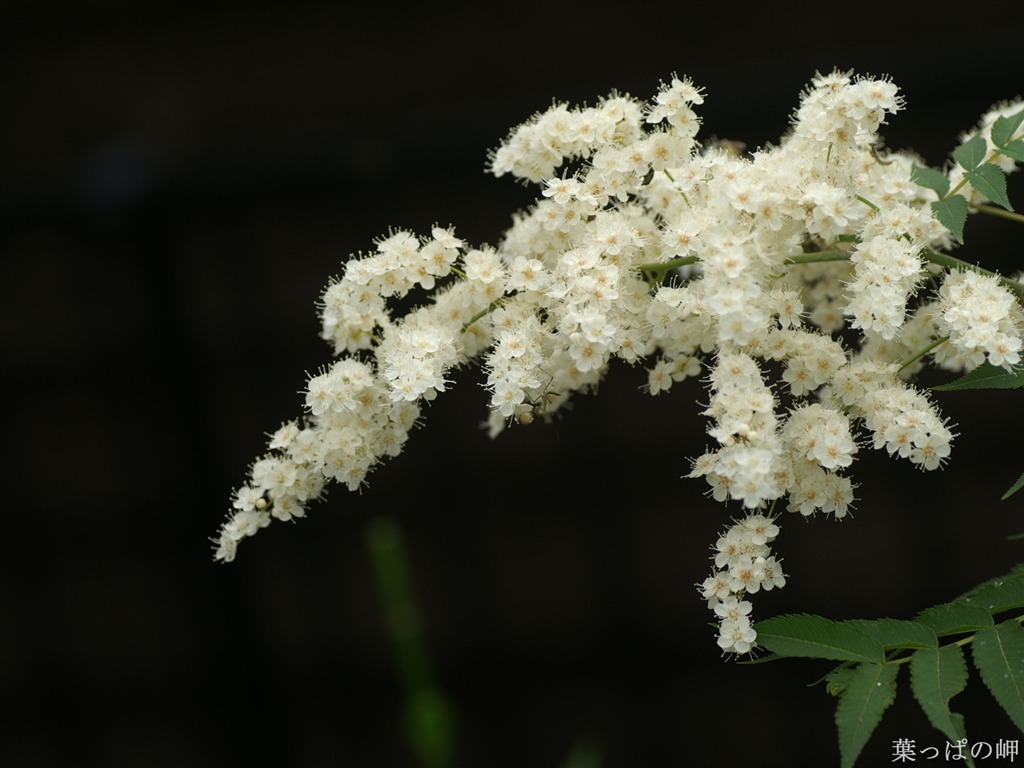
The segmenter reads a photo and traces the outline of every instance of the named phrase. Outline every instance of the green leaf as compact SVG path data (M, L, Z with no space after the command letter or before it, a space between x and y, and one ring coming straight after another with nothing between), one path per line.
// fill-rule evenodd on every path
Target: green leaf
M966 200L962 195L957 194L931 203L931 208L934 215L953 235L958 242L963 243L963 229L967 217L968 205Z
M923 649L915 652L911 658L910 665L911 688L915 697L932 725L953 742L966 736L962 715L952 713L949 708L951 698L964 690L968 681L968 670L962 648L955 644L936 649Z
M932 387L932 391L953 391L973 389L1012 389L1024 387L1024 366L1016 369L1012 372L986 362L961 377L949 383Z
M984 161L987 150L987 143L983 136L976 136L956 148L954 152L955 159L959 165L968 171L974 170Z
M885 650L900 648L938 648L938 640L933 629L926 625L912 621L885 618L876 620L855 620L844 622L864 632L881 644Z
M829 659L840 661L864 661L880 663L885 660L883 646L869 635L845 622L836 622L819 616L802 614L776 617L759 622L755 627L757 634L757 643L780 656Z
M994 580L981 585L960 600L987 611L991 616L1002 612L1024 608L1024 579L1017 579L1004 579Z
M1024 731L1024 631L1015 618L995 626L979 630L972 644L972 658L986 686L1017 727Z
M828 673L825 678L826 688L829 694L834 697L840 696L848 686L852 678L856 671L855 667L840 665Z
M1013 115L1007 116L1001 116L996 119L992 126L991 135L992 142L998 147L1003 147L1010 143L1015 133L1024 121L1024 108Z
M975 631L984 628L990 628L994 623L992 617L987 611L964 600L957 600L927 609L918 614L916 620L932 628L939 637Z
M1004 578L1011 579L1024 578L1024 562L1021 562L1012 567L1010 571Z
M911 180L921 186L934 190L940 198L944 197L949 190L950 184L947 176L943 172L922 166L914 165L912 171Z
M896 693L896 677L899 669L897 665L865 663L860 665L846 681L846 685L840 696L835 719L838 729L842 768L851 768L888 707L893 703Z
M1020 477L1008 490L1001 498L1001 500L1006 500L1011 496L1020 490L1024 485L1024 472Z
M986 580L963 594L956 599L959 600L979 594L990 586L1003 584L1005 582L1020 581L1024 581L1024 561L1012 567L1007 573Z
M1003 154L1019 162L1024 162L1024 139L1018 139L1003 147L1000 150Z
M998 167L991 164L985 164L967 173L966 177L974 189L982 194L994 203L1007 210L1013 210L1007 195L1007 186L1005 173Z

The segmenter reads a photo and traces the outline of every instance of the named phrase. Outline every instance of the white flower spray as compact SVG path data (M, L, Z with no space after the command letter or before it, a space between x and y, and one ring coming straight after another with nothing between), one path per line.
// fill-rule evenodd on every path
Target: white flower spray
M688 477L704 478L714 499L742 511L714 545L714 572L698 587L719 625L718 645L727 653L744 654L757 647L749 597L787 583L771 547L780 531L776 509L844 518L855 500L848 472L859 449L867 444L928 470L942 466L954 435L931 402L908 382L925 357L946 368L969 370L984 362L1009 368L1020 362L1024 314L1010 283L963 268L942 273L927 263L928 254L951 248L950 231L932 216L933 190L914 183L914 157L907 153L877 154L879 127L903 105L893 82L836 72L814 79L802 95L790 132L776 145L744 155L735 143L697 143L703 91L687 79L671 78L648 103L617 93L586 109L559 103L515 128L490 156L491 173L513 176L541 187L535 206L517 216L496 248L471 248L448 229L437 227L425 238L400 230L379 240L372 254L352 258L321 296L322 334L339 359L307 381L305 417L279 429L235 496L214 548L217 560L233 561L239 542L272 522L300 517L331 480L356 490L381 459L398 454L421 416L420 405L448 389L450 370L469 364L482 366L491 397L489 431L495 437L511 424L551 418L576 393L595 389L615 359L649 365L648 392L658 396L687 378L708 375L711 449L693 461ZM413 290L424 296L418 306L399 316L395 306ZM1022 105L1001 105L1004 116ZM1000 156L1002 172L1015 169Z

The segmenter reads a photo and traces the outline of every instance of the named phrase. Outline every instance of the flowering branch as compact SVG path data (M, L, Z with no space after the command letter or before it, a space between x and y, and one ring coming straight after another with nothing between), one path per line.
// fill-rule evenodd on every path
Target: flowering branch
M928 261L939 266L959 270L969 270L996 280L1003 286L1018 296L1024 297L1024 283L997 274L984 269L976 265L956 258L950 255L929 249L926 249L924 253Z
M886 80L860 79L839 71L816 77L802 96L789 133L776 145L745 156L736 142L698 143L703 92L689 80L672 77L648 103L615 94L586 109L557 104L514 129L490 156L490 171L536 184L541 191L533 207L517 215L497 246L474 248L438 225L425 238L400 230L378 240L374 253L347 261L342 277L326 287L320 304L321 334L339 358L306 382L304 417L279 428L235 495L215 543L215 558L230 562L242 540L276 520L299 518L333 481L358 490L374 466L399 452L422 416L421 406L449 388L451 369L476 364L486 373L492 436L539 416L549 420L576 394L594 390L615 361L646 366L651 396L702 374L708 383L709 448L691 462L688 477L705 479L710 496L736 510L715 546L714 571L698 588L719 624L718 644L726 654L745 654L758 646L751 597L785 584L787 577L771 550L784 512L844 518L856 500L849 471L859 451L870 445L926 471L939 467L950 457L953 432L929 397L911 383L925 364L965 373L985 364L1011 371L1020 363L1024 332L1021 276L1000 276L947 254L962 237L968 207L1010 209L1005 180L1024 156L1024 102L995 106L954 152L957 164L946 172L918 167L909 152L877 157L879 126L904 107L896 85ZM415 289L429 298L411 310L401 300ZM680 270L678 283L662 284L672 270Z
M490 172L519 178L541 188L534 206L517 215L497 246L475 248L438 225L426 237L396 230L377 241L374 253L349 260L320 298L321 335L337 358L305 383L305 416L280 426L233 495L230 511L214 542L216 560L232 561L240 542L276 520L299 519L333 482L356 491L380 462L399 454L427 404L450 387L453 368L477 364L487 376L490 434L558 414L575 394L594 391L615 361L646 367L648 394L661 395L687 379L700 377L707 387L708 448L689 463L688 478L703 478L710 496L731 510L713 549L711 574L696 587L717 624L717 644L723 654L744 656L761 647L777 655L824 657L844 662L828 679L840 700L837 716L844 765L852 765L870 730L892 700L899 662L892 650L910 652L914 691L929 717L955 739L963 727L947 710L952 691L928 683L940 679L966 684L960 640L940 646L939 638L971 631L974 662L998 702L1024 728L1024 673L1005 659L1024 657L1020 616L996 622L996 614L1024 606L1024 570L981 586L974 596L923 612L914 622L837 622L805 616L752 621L755 595L785 586L789 578L774 550L786 513L843 519L855 503L854 460L868 446L930 472L950 458L954 433L930 397L912 383L927 364L966 375L946 388L1021 386L1024 275L1000 275L948 254L962 238L970 209L1020 222L1007 197L1006 178L1024 158L1024 101L995 105L962 140L947 170L922 168L908 152L878 153L880 127L904 106L894 83L837 72L816 76L802 95L790 132L776 145L746 155L738 142L698 143L703 89L675 76L648 102L613 94L589 109L557 104L514 129L490 156ZM374 529L383 587L397 585L393 537L386 527ZM433 691L422 665L408 663L410 691ZM415 638L396 636L402 659L415 661ZM428 298L411 310L403 299L415 290ZM387 603L397 610L403 594L392 590ZM433 703L421 711L424 722L440 710ZM1003 497L1024 488L1024 476Z
M942 336L911 356L905 359L900 365L897 371L898 373L909 367L935 349L949 340L950 336Z

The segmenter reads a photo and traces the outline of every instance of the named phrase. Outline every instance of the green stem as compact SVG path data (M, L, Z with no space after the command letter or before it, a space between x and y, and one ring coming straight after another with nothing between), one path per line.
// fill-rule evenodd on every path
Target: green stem
M1024 223L1024 215L1012 211L1008 211L998 207L980 204L970 206L980 213L984 213L990 215L1002 218L1019 223Z
M969 645L976 639L976 632L960 639L949 644L961 647ZM888 663L901 664L911 661L912 654L888 662ZM1024 625L1024 615L1022 615L1010 620L1016 620L1019 624Z
M510 296L503 296L490 303L487 307L476 314L463 324L461 330L464 332L477 321L504 305L505 302L511 298Z
M842 251L822 251L802 254L785 259L783 264L792 265L836 261L847 261L850 257L850 253ZM698 263L700 259L696 255L695 256L681 257L664 262L642 264L634 268L639 272L650 273L656 276L662 276L673 269Z
M872 155L877 162L882 165L889 165L893 164L896 160L884 160L879 156L878 151L877 145L871 145L870 150Z
M902 362L897 372L898 373L918 360L948 340L950 336L943 336L932 343L909 358Z
M685 193L682 189L677 189L687 206L688 207L692 207L688 198ZM675 179L667 169L662 169L664 174L674 185Z
M695 256L681 257L664 262L643 264L636 267L637 271L658 275L661 274L662 276L671 270L680 267L694 264L698 262L699 258Z
M649 282L660 284L669 271L675 268L691 265L700 262L699 257L695 256L677 258L664 262L642 264L634 268L639 272L643 273L650 278ZM783 264L792 265L838 261L848 261L851 253L842 251L823 251L802 254L785 259Z
M365 545L370 555L385 616L396 654L400 673L404 683L411 689L433 685L428 656L421 632L420 621L412 594L410 567L401 531L389 517L380 516L371 521L366 530Z
M822 251L802 254L785 259L783 264L790 265L817 263L839 261L848 261L851 255L848 251Z
M858 194L859 195L854 195L856 199L869 207L876 212L880 210L878 206L869 200Z
M989 271L971 263L956 258L950 255L928 249L924 251L925 258L930 262L951 269L971 270L984 275L995 278L1005 287L1018 296L1024 296L1024 284Z
M951 269L972 270L981 274L995 278L1005 287L1018 296L1024 296L1024 283L1008 278L952 256L926 248L924 257L931 263ZM643 264L636 267L637 271L651 275L658 283L672 269L697 263L700 259L694 256L676 258L665 262ZM801 254L784 259L784 264L791 265L843 261L848 261L851 254L845 251L822 251Z
M412 568L401 528L390 517L380 516L370 521L366 529L365 546L370 559L397 662L398 670L406 694L405 731L410 744L421 768L450 768L453 764L456 737L454 708L434 680L431 659L423 633L412 584Z
M965 175L957 185L952 189L947 192L941 199L944 201L949 199L959 191L963 187L968 183L968 179Z

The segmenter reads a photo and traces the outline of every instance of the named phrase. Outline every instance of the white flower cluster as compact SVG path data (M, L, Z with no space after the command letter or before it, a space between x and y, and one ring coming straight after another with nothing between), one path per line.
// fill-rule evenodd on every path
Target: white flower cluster
M1020 329L1021 307L1015 298L992 277L969 271L958 271L951 272L939 291L939 310L941 314L937 324L938 329L948 336L952 345L967 357L967 364L972 368L987 360L993 365L1012 367L1019 363L1022 344Z
M716 542L714 560L716 572L704 581L701 587L702 596L708 601L708 606L720 620L718 644L724 651L741 654L749 652L755 644L756 634L749 617L753 606L744 596L785 586L786 578L779 561L771 554L770 544L780 532L773 519L759 514L751 514L733 524Z
M790 511L843 518L853 502L853 484L846 475L860 446L870 443L927 470L938 467L948 455L953 435L931 402L907 381L925 363L901 364L929 346L931 362L967 370L985 361L1008 368L1019 362L1024 316L1015 296L998 280L965 270L943 275L926 264L928 253L952 247L951 235L930 213L935 193L911 180L915 158L908 153L878 154L878 127L903 104L892 82L835 72L812 80L781 143L745 155L736 143L697 143L702 92L687 79L671 78L649 104L617 93L586 109L559 103L516 128L491 155L491 171L537 184L541 190L534 206L517 215L497 247L472 248L440 226L424 239L399 230L378 241L374 253L353 258L321 297L322 333L340 359L307 383L305 420L281 427L236 497L217 541L216 558L231 561L239 541L275 519L298 518L331 479L356 489L380 459L398 454L420 415L419 404L448 389L450 370L471 363L481 365L491 397L490 432L555 414L574 394L594 389L615 359L648 367L648 390L655 395L708 371L710 435L718 445L693 462L689 476L705 478L716 501L738 501L749 515L724 534L715 560L719 573L701 588L721 622L720 645L741 654L756 643L746 596L785 582L767 547L779 528L760 513L782 501Z

